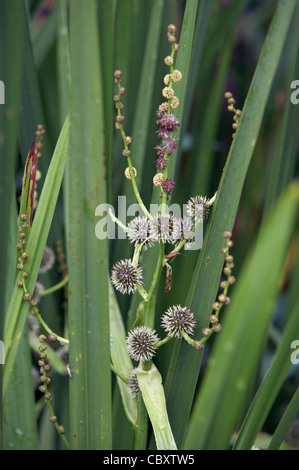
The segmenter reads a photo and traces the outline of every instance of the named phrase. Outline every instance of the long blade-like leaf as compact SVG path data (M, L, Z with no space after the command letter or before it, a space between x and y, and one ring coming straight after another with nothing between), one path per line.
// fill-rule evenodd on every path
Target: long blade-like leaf
M267 36L251 85L242 114L237 133L230 150L220 183L216 201L201 250L187 298L186 303L197 314L198 324L198 332L208 325L213 303L216 297L223 264L223 260L221 252L223 245L222 233L226 230L232 230L234 223L248 167L252 156L270 89L296 2L281 0L278 4L277 9ZM178 355L176 370L170 369L167 387L172 383L168 398L168 411L171 424L174 420L173 430L176 441L179 447L184 434L190 411L201 363L201 353L191 348L185 342L175 348L172 364L176 364L176 356Z
M55 208L60 188L68 151L69 119L67 119L63 128L52 158L50 166L47 173L47 177L42 191L26 247L29 256L26 262L26 268L29 274L26 285L28 291L32 293L42 258ZM3 382L3 393L5 393L11 369L13 364L26 317L28 310L28 302L23 301L23 290L15 284L12 294L5 320L4 341L6 348ZM22 280L21 273L16 280Z
M68 235L69 303L70 365L74 370L73 379L70 383L70 422L71 444L74 449L111 449L111 402L109 316L108 253L105 240L98 240L95 234L95 210L98 205L106 202L105 160L104 155L105 144L101 70L100 63L96 8L94 0L83 1L75 0L70 3L70 51L71 79L70 102L71 131L70 136L70 158L68 162L68 198L67 231Z
M233 433L239 425L247 403L256 372L257 365L260 361L276 298L279 278L298 214L299 194L299 184L293 184L281 197L260 233L255 247L244 266L233 295L232 301L225 315L222 332L218 337L211 354L203 383L197 398L184 445L184 449L224 449L228 448Z

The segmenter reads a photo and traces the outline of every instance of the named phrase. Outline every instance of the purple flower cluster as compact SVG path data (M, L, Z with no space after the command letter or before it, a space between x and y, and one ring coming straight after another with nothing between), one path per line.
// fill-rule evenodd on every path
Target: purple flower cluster
M157 118L157 124L159 125L159 129L157 132L157 136L163 141L160 145L156 147L158 159L155 162L156 167L158 170L162 170L167 167L168 161L168 157L176 150L177 146L177 141L175 137L171 137L170 133L175 132L180 124L180 120L172 113L168 114L167 110L162 105L156 114ZM167 199L170 199L170 193L173 189L175 184L170 178L166 178L168 179L163 183L162 188L167 194Z

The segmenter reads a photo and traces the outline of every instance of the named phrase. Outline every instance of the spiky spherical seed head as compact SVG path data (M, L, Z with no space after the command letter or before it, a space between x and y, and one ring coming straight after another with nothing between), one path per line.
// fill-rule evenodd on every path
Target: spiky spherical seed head
M25 213L20 215L20 219L23 221L26 221L27 220L27 216Z
M58 422L57 421L57 416L50 416L50 418L49 418L52 423Z
M118 115L116 116L116 120L119 124L120 123L124 122L125 119L124 115Z
M150 237L150 226L149 221L146 216L141 217L139 216L130 221L127 227L127 235L131 243L140 244L144 243L142 247L146 250L148 246L152 246L153 242Z
M23 299L26 301L30 301L31 299L31 294L28 292L24 294Z
M180 338L183 332L189 335L192 335L196 324L196 321L193 313L187 307L183 307L180 305L176 305L169 308L162 317L161 325L165 330L167 332L168 336Z
M192 230L194 226L193 219L192 221L191 217L186 216L182 218L174 218L173 229L173 239L175 243L178 242L182 241L184 239L192 241L193 237L194 239L194 234L191 234Z
M142 284L142 268L133 265L131 259L127 259L117 262L113 267L111 273L111 281L115 288L123 294L130 294L136 291Z
M18 263L16 267L17 267L17 270L22 271L24 267L23 264L19 263Z
M159 338L155 331L143 325L144 326L137 327L130 331L126 339L126 344L127 350L129 354L134 360L139 361L146 362L152 359L156 352L155 344L159 342Z
M126 136L125 139L127 145L130 145L132 142L132 137L130 136Z
M131 394L133 398L137 397L139 395L140 391L139 385L136 373L136 369L132 369L134 370L129 374L128 379L128 386L130 390Z
M150 230L151 238L153 241L165 243L172 243L173 239L173 214L156 214L150 222Z
M40 273L44 273L50 270L53 266L55 262L55 254L53 250L49 246L45 246L44 252L42 258L41 264L39 270Z
M203 220L207 218L209 213L209 201L210 200L205 197L201 196L197 196L190 198L190 199L187 203L186 211L189 216L193 218L194 218L195 222L199 222L197 221L203 222Z

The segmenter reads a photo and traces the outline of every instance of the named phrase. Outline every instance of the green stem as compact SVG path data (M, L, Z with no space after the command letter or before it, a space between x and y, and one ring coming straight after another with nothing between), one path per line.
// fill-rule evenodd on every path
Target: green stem
M54 423L53 423L57 431L57 432L68 449L70 448L69 443L67 439L63 433L61 431L57 422L56 420ZM45 401L46 401L51 417L55 417L55 415L50 399L46 399ZM48 387L46 383L43 383L44 391L45 394L49 393L48 392ZM45 370L43 370L42 374L45 378L47 376Z
M69 340L65 338L61 337L51 330L47 324L44 321L40 315L37 308L36 308L32 306L31 307L34 312L34 313L43 327L47 332L48 333L53 335L56 336L57 340L62 343L67 344L69 344Z
M133 190L136 198L142 210L149 220L152 220L153 218L146 208L143 202L141 197L137 186L130 156L126 158L128 162L131 179ZM123 123L119 123L119 129L124 143L124 147L127 151L128 150L128 146L126 140L126 138L122 124ZM121 115L121 111L119 102L118 101L117 109L118 115ZM118 90L120 90L120 82L118 79ZM118 95L120 99L120 91Z
M171 336L166 336L165 338L157 343L156 343L155 347L158 348L161 346L162 346L172 339Z
M60 289L65 286L68 283L69 277L68 273L60 282L50 288L43 291L40 295L40 297L42 297L50 294Z

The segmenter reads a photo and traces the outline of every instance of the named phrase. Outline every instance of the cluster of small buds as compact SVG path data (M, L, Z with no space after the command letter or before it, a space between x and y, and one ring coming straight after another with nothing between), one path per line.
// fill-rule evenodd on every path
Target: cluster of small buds
M40 379L42 383L42 385L40 385L39 390L43 393L45 393L45 399L49 400L50 404L52 401L52 396L48 391L47 384L48 386L51 382L51 378L47 376L47 372L49 372L50 368L50 366L47 361L47 356L46 351L48 347L45 341L47 340L46 335L43 334L39 335L39 341L41 344L39 348L40 354L38 364L40 368Z
M233 130L236 131L237 127L238 127L239 121L241 114L241 110L235 108L235 100L231 92L226 92L224 95L227 100L228 104L227 108L228 110L229 111L234 113L234 114L233 118L234 122L232 125ZM236 137L235 136L235 132L232 134L232 138Z
M171 24L169 24L167 30L167 38L169 43L174 44L175 51L177 52L179 48L179 44L177 44L176 34L177 29L175 25Z
M164 171L167 166L169 156L174 153L177 147L177 139L170 134L176 131L178 126L180 126L180 121L171 110L175 109L179 104L179 100L174 93L173 84L181 80L182 76L181 71L174 69L174 56L178 49L175 36L176 28L174 25L169 25L167 34L168 40L171 44L171 55L166 56L164 60L165 64L170 67L170 73L167 73L164 77L164 82L165 86L162 91L162 96L167 100L161 103L156 114L157 119L156 121L159 126L157 133L158 138L162 140L161 144L156 147L158 159L154 162L157 170ZM169 200L171 196L170 195L176 183L165 175L165 181L160 184L161 190L167 194L167 200Z
M65 431L65 427L62 425L58 425L57 421L57 417L54 413L52 407L52 402L53 398L51 393L49 392L48 387L51 382L51 378L47 375L50 370L50 366L47 360L47 356L46 351L48 347L46 343L47 337L42 333L39 337L39 341L41 344L39 348L40 354L39 361L38 359L38 364L40 368L40 381L43 383L39 386L39 390L44 394L45 400L49 408L51 416L49 418L51 422L55 424L59 433L64 435ZM57 340L56 339L55 335L49 335L48 340L52 342Z
M121 84L122 78L122 71L116 70L114 73L114 80L118 87L118 93L114 95L114 101L117 112L116 120L115 125L115 129L120 131L124 142L124 147L125 147L122 151L122 155L127 158L131 156L131 152L129 148L132 142L132 136L125 136L123 129L123 124L125 117L122 112L124 105L122 101L121 102L121 97L125 94L126 90Z
M225 257L225 265L223 269L223 273L226 277L226 279L220 282L220 286L223 291L218 295L217 300L212 304L212 308L214 312L210 317L210 326L203 329L202 332L203 336L200 340L195 342L194 345L197 349L202 349L205 342L212 334L212 333L221 331L221 325L219 321L219 314L222 307L230 303L230 297L227 295L229 287L230 286L235 283L236 279L232 274L232 270L234 266L233 257L229 252L229 249L233 246L233 242L231 239L232 233L228 231L223 232L223 236L226 240L226 246L221 250Z
M43 140L45 132L43 125L39 124L35 133L37 142L37 158L42 158ZM33 209L36 209L38 202L37 182L41 179L41 174L40 170L37 170L36 173L35 185L34 192Z
M18 258L18 262L16 267L18 271L22 271L23 278L26 279L28 278L28 274L26 270L24 270L24 265L29 256L27 252L24 250L27 239L27 229L29 225L27 221L27 215L25 214L21 214L19 218L19 222L20 224L18 227L18 238L16 246L19 257ZM20 288L21 286L22 288L23 284L18 284Z

